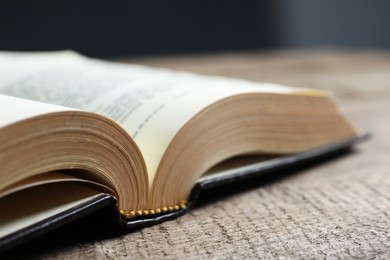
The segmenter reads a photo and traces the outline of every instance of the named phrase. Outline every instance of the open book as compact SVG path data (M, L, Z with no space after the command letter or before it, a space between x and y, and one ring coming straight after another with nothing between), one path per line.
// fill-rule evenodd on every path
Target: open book
M349 146L365 135L340 112L331 94L324 91L262 83L254 83L243 80L201 76L188 73L101 61L83 57L70 51L47 53L0 53L0 213L0 247L19 243L21 237L30 238L50 227L54 228L75 218L109 204L114 206L113 217L124 226L146 225L168 219L182 213L191 206L199 190L214 187L272 169L311 159Z

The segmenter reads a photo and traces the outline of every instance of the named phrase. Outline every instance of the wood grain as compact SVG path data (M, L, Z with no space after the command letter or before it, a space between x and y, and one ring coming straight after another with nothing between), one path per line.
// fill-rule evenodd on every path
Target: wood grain
M80 240L76 239L83 231L76 229L67 235L66 243L54 243L63 233L51 235L48 242L47 238L11 252L7 256L26 256L47 259L103 259L140 258L157 259L202 258L233 259L256 258L365 258L390 259L390 53L330 51L287 52L271 52L227 53L208 55L131 59L125 61L141 64L190 71L203 74L218 75L330 90L334 92L345 112L363 128L369 130L373 135L372 139L358 146L354 152L316 166L303 168L275 181L247 185L243 184L241 192L228 192L217 199L203 197L203 203L188 214L172 221L133 232L87 238ZM108 234L112 232L102 228Z

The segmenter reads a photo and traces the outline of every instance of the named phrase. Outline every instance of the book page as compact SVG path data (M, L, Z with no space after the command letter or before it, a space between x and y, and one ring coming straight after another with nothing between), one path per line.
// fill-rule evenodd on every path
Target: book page
M150 180L152 180L162 157L170 142L181 127L197 113L212 103L235 94L258 92L283 93L305 91L272 84L256 84L241 80L202 76L181 72L174 72L162 69L152 69L147 67L106 62L85 58L72 52L33 54L0 53L0 93L94 112L107 116L122 125L134 139L142 152L147 166Z
M71 110L71 109L59 106L33 101L15 97L0 94L0 128L30 118L54 112L65 111Z

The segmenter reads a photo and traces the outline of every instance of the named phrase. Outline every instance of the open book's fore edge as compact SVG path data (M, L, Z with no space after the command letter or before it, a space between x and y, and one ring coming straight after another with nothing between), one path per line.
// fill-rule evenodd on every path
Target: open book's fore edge
M17 231L17 232L7 236L0 239L0 253L12 248L37 237L47 233L58 228L99 210L103 208L109 207L116 208L116 199L112 195L106 194L102 194L67 210L57 214L44 220L22 229Z

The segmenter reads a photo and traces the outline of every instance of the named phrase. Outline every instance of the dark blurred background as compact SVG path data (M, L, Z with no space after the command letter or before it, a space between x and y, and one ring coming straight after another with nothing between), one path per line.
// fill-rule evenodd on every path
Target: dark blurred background
M108 57L173 54L260 49L295 48L346 48L369 49L390 49L390 1L380 0L375 1L355 0L295 0L235 1L231 0L211 1L196 1L170 0L158 1L144 0L140 1L134 0L16 0L0 1L0 50L44 50L73 49L86 55L98 57Z

